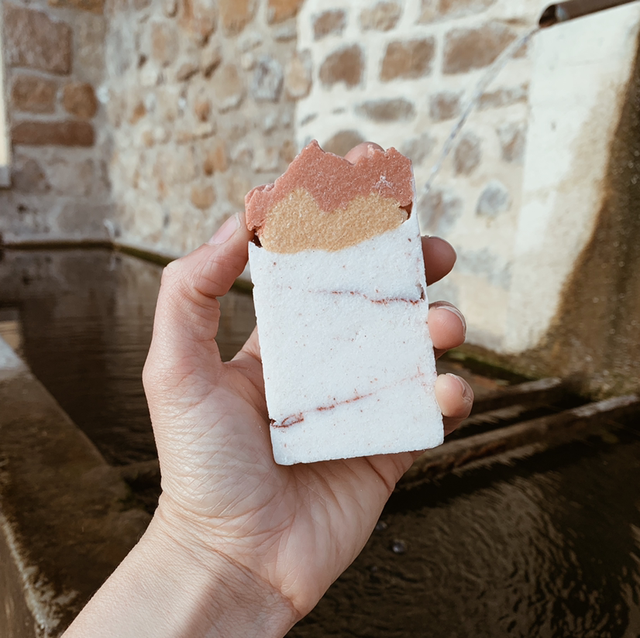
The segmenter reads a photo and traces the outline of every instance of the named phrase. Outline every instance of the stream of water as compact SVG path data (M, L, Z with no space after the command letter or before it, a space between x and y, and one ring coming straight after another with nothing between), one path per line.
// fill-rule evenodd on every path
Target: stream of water
M522 35L505 48L492 64L470 94L462 113L454 125L442 148L441 152L431 170L423 189L424 193L428 192L448 156L453 148L454 143L469 117L478 104L482 96L490 85L506 65L522 47L526 46L531 39L541 28L537 26Z

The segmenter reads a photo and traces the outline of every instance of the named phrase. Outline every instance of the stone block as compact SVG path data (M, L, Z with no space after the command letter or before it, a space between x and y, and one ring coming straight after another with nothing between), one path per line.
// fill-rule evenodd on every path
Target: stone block
M388 99L372 100L365 102L357 107L357 112L376 122L387 122L404 121L412 119L416 113L414 104L402 98L396 98L394 99Z
M435 38L426 38L421 40L396 41L388 44L382 63L380 78L383 82L399 79L414 79L430 74L435 53Z
M96 86L102 83L105 75L105 49L106 21L101 15L84 14L76 17L74 24L73 36L74 46L74 64L76 69L81 69L82 79Z
M11 106L13 110L27 112L45 114L54 112L56 99L57 85L54 81L38 77L26 75L16 75L11 90Z
M41 165L34 158L16 156L12 169L12 176L11 183L12 189L19 192L34 193L43 193L50 190L50 186L43 169Z
M86 196L91 193L96 171L91 160L74 161L63 157L59 157L48 163L46 169L48 180L55 192L60 195Z
M215 122L200 122L195 125L191 123L184 125L174 131L174 139L177 144L184 144L212 137L217 132L217 127Z
M27 67L62 75L66 75L71 72L72 62L72 32L68 24L51 20L45 13L16 6L9 3L4 3L4 34L5 40L6 62L9 66L20 67Z
M511 28L496 22L491 22L476 28L466 29L455 29L449 32L446 37L444 53L443 72L449 74L466 73L475 69L486 67L495 61L499 54L516 38L516 34Z
M269 56L263 55L257 61L256 67L253 74L251 85L251 93L254 99L258 101L268 101L275 102L279 99L282 89L284 76L282 66L277 60Z
M311 60L308 51L294 55L288 62L285 71L285 76L284 85L287 96L292 99L300 99L308 95L310 91L312 83L311 70Z
M329 35L340 35L343 31L346 25L346 15L344 10L331 10L321 13L313 18L313 24L314 40L319 40Z
M65 86L63 90L63 106L67 112L78 117L85 118L91 118L96 114L98 107L98 102L93 88L90 84L84 83L70 83Z
M362 50L359 45L346 46L330 54L321 65L319 74L321 82L328 87L338 83L343 83L348 87L354 87L360 84L362 80L364 71L364 58Z
M523 164L526 139L526 123L512 123L505 123L497 129L498 138L501 146L502 158L506 162L519 164Z
M421 13L418 22L423 23L428 23L442 19L451 19L481 13L496 3L496 0L422 0Z
M400 152L411 160L414 165L419 165L431 154L435 147L437 140L428 133L423 133L422 135L408 140L401 145Z
M344 156L350 150L365 140L363 136L357 131L353 130L342 130L337 133L327 140L322 146L324 150L340 156Z
M361 12L360 19L361 29L366 30L389 31L395 27L402 13L402 7L398 4L394 2L378 2L374 7L365 9Z
M217 172L225 172L228 168L226 149L224 141L218 141L214 146L207 149L203 167L204 173L209 176Z
M34 121L21 121L14 124L12 128L12 143L19 144L41 146L45 145L60 146L73 146L88 147L93 146L95 139L94 127L89 123L84 121L60 121L56 122Z
M462 215L464 209L462 199L452 190L448 188L433 188L426 193L422 194L417 203L417 211L422 231L445 237L450 233Z
M253 160L254 150L254 145L245 140L238 143L231 151L231 159L234 164L245 166L250 166Z
M528 101L529 89L528 83L521 86L497 89L493 91L484 93L481 97L478 106L479 111L493 108L499 108L518 103L525 103Z
M268 0L268 6L267 13L269 23L277 23L296 16L304 0Z
M203 45L215 31L217 27L217 4L215 0L182 0L180 13L178 19L180 25L195 42Z
M202 183L194 184L191 189L190 200L195 207L201 210L205 210L211 207L216 200L216 193L213 185L203 181Z
M167 17L174 17L177 15L178 7L178 0L163 0L162 7L163 14Z
M505 212L509 209L511 201L510 195L508 190L504 184L498 180L491 180L484 189L478 201L476 209L476 213L480 216L493 218L497 217L500 213Z
M244 98L245 92L244 84L241 76L236 66L232 64L223 64L215 73L213 77L212 84L214 102L220 112L225 112L238 107Z
M57 8L87 11L98 14L102 14L104 11L104 0L48 0L48 4L53 7Z
M218 9L222 27L226 35L235 35L241 32L245 27L253 18L255 7L255 0L219 0Z
M246 193L251 189L251 181L244 175L236 173L231 173L227 181L227 198L231 204L239 210L243 210L245 204L244 200Z
M179 45L178 32L176 26L170 22L162 22L156 21L151 23L151 57L162 66L167 66L176 60L179 49Z
M431 119L435 122L446 121L458 117L461 112L461 94L447 91L431 96L430 101L429 108Z
M281 145L279 154L281 159L285 164L289 164L293 161L297 154L297 149L295 144L290 140L285 140L285 142Z
M195 99L193 107L194 113L198 119L202 122L206 122L209 118L211 114L212 107L211 102L205 95L198 95Z
M458 143L454 155L454 170L457 175L469 175L477 168L481 161L482 157L481 141L479 137L469 132L464 134Z
M272 30L272 35L275 40L279 42L288 42L294 40L297 36L297 25L295 21L290 21Z

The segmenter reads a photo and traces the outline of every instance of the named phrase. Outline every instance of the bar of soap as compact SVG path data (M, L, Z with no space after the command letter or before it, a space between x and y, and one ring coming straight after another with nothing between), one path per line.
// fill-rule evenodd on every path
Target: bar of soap
M284 465L428 449L443 442L442 416L433 392L436 376L434 354L427 323L428 305L421 239L416 215L410 214L415 192L411 162L394 149L384 152L372 148L354 164L322 150L315 141L304 149L275 183L254 189L246 197L247 228L256 232L256 241L248 246L273 451L276 462Z

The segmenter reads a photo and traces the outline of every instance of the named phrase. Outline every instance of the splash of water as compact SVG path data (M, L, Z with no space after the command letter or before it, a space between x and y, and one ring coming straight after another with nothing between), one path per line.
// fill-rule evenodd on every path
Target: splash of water
M505 48L492 64L476 86L461 115L455 124L444 145L438 159L432 168L428 179L422 192L427 193L430 189L434 180L452 149L455 141L468 118L479 102L487 88L505 66L509 60L513 58L520 48L526 45L540 29L538 26L525 33Z

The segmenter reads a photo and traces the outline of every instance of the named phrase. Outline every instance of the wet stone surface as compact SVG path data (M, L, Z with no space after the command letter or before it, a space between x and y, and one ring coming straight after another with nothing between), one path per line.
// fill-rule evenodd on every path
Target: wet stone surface
M616 638L640 636L640 498L637 487L640 481L640 433L637 421L582 443L576 443L509 465L471 471L392 496L363 552L330 589L314 611L289 632L289 638L318 638L328 636L351 636L365 638L405 638L409 636L436 638L494 638L499 636L553 638L558 636Z
M65 251L5 251L0 262L0 334L11 334L12 345L24 358L34 373L78 426L87 434L110 464L119 465L152 459L157 457L141 376L151 337L153 318L162 268L132 257L103 250L69 250ZM252 297L244 293L232 292L221 300L222 312L219 341L223 358L229 360L241 346L254 327Z

